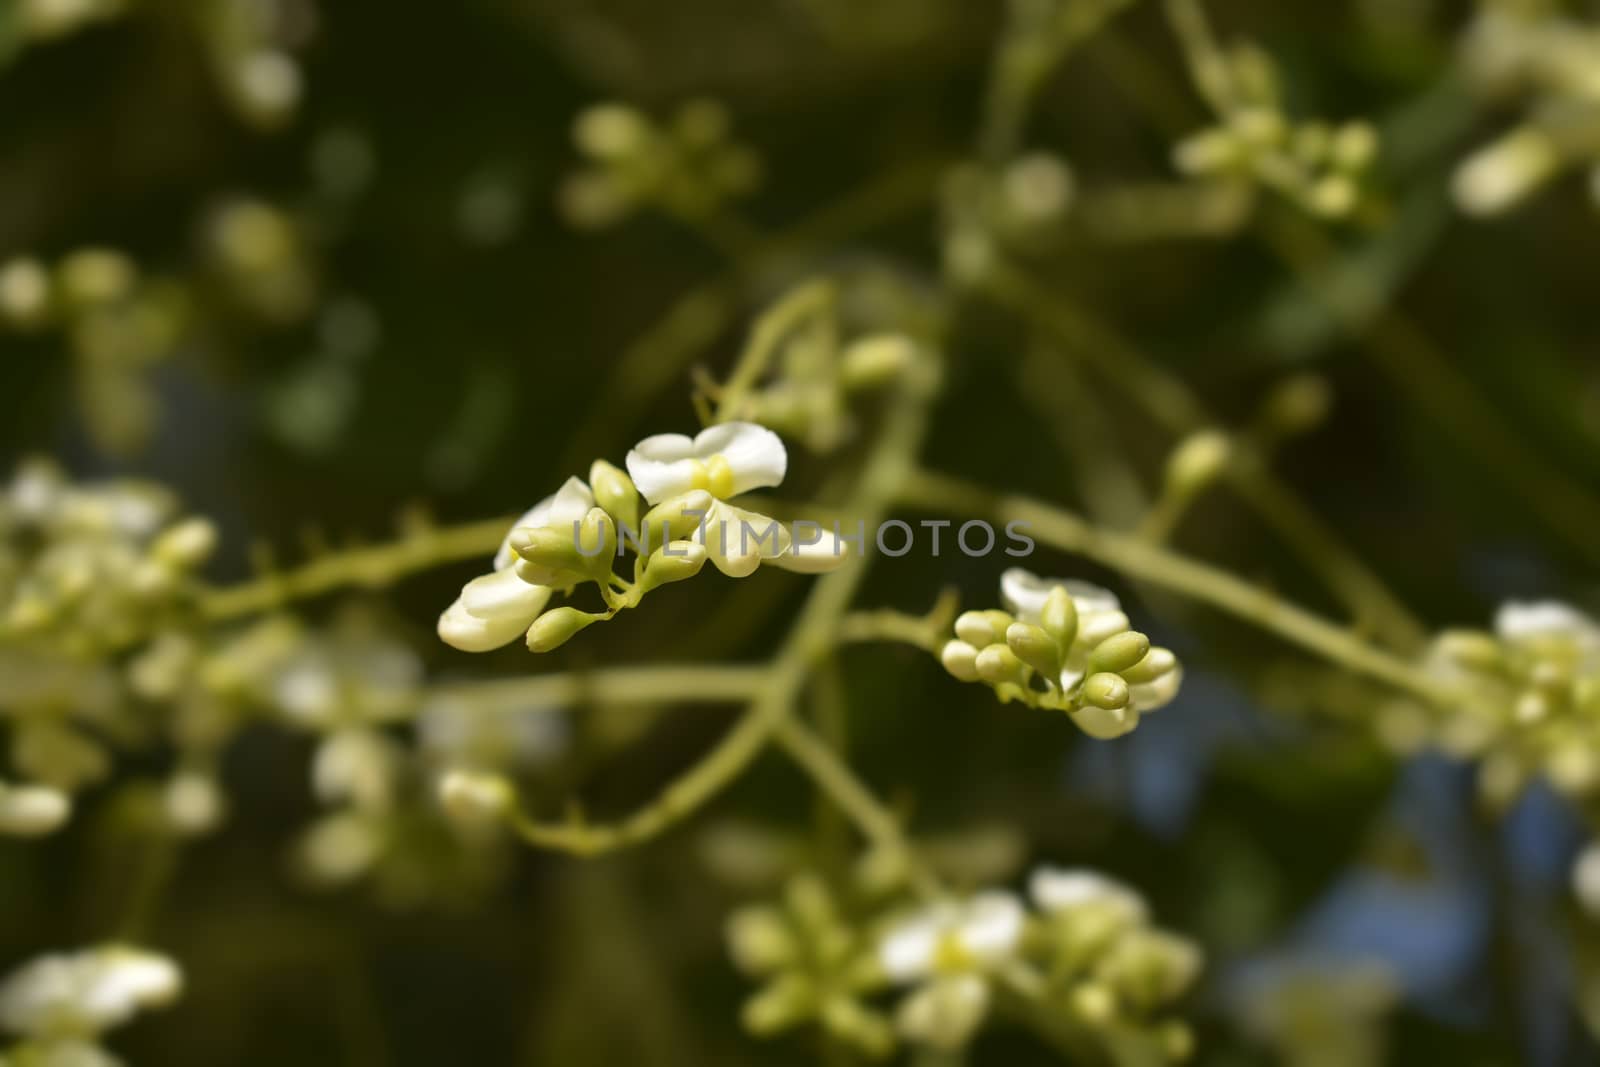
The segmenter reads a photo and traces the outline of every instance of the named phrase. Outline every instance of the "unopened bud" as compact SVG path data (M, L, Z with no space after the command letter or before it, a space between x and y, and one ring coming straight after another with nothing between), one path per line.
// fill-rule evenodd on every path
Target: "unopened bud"
M1094 673L1104 672L1119 675L1145 658L1151 647L1148 637L1136 631L1125 631L1107 639L1094 648L1089 660L1089 672Z
M966 641L956 640L945 643L940 655L941 663L949 673L957 679L964 682L974 682L980 680L976 663L978 656L978 649Z
M1232 445L1226 434L1215 430L1207 430L1188 436L1175 448L1168 460L1166 471L1166 482L1169 492L1186 498L1200 493L1212 484L1226 468L1231 457Z
M860 338L849 345L843 352L840 379L844 388L849 391L878 387L894 380L906 371L917 358L917 345L912 339L902 334L879 334Z
M975 664L979 677L993 685L1008 683L1020 684L1025 677L1023 664L1016 655L1006 645L991 645L978 653Z
M453 770L446 773L439 782L438 794L441 805L448 814L464 823L481 823L498 821L514 808L516 800L515 790L511 783L500 775L464 770Z
M603 616L592 615L571 607L559 607L546 612L539 616L527 631L526 643L529 650L535 653L545 653L563 645L579 632L600 620Z
M590 484L597 503L621 526L633 531L638 532L639 497L633 482L624 471L602 460L597 460L592 466L590 472Z
M1061 672L1061 650L1053 638L1039 626L1023 622L1012 623L1006 632L1006 643L1021 661L1045 677L1053 679Z
M1130 699L1128 683L1115 673L1097 673L1089 676L1084 683L1081 695L1083 702L1091 706L1106 710L1119 710L1126 707Z
M1040 626L1064 649L1070 647L1078 635L1079 621L1076 604L1069 592L1064 587L1058 586L1048 594L1040 614Z
M642 592L648 592L663 585L692 578L700 572L709 556L705 546L696 542L686 541L674 541L653 553L648 560L641 579Z

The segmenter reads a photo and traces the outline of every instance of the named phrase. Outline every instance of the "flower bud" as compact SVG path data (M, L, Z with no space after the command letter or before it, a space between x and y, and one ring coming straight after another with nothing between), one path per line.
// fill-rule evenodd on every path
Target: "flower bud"
M1064 587L1056 586L1046 598L1040 614L1040 627L1052 637L1062 649L1070 648L1078 635L1079 621L1076 605L1070 593Z
M736 911L727 922L726 935L730 952L736 965L747 974L756 975L768 974L783 968L797 958L798 948L795 937L784 917L774 909L765 907L751 907Z
M602 460L597 460L591 467L589 481L597 504L613 518L617 525L637 533L639 514L639 497L633 482L624 471Z
M1182 498L1194 496L1209 487L1225 471L1231 455L1231 444L1226 434L1215 430L1208 430L1189 435L1175 448L1168 459L1165 478L1168 491Z
M666 499L647 512L642 521L645 529L654 537L665 527L666 535L663 540L675 540L686 539L701 528L702 523L708 522L715 500L707 490L697 489Z
M17 258L0 265L0 320L17 327L30 328L41 324L49 317L51 301L51 282L48 274L39 262L30 258Z
M911 366L917 357L917 345L912 339L902 334L877 334L861 338L850 344L843 352L840 379L844 390L853 391L877 387L896 379Z
M559 607L546 612L539 616L529 628L526 639L529 650L535 653L545 653L561 646L582 630L600 620L603 616L589 614L572 607Z
M978 653L975 663L976 670L980 678L993 685L1006 683L1021 684L1024 679L1024 666L1017 656L1006 645L991 645Z
M439 801L448 815L466 824L479 824L497 822L515 807L516 795L513 785L501 775L463 770L451 770L440 779L438 790Z
M952 676L963 682L974 682L980 680L976 664L979 653L977 648L965 641L955 640L946 643L941 652L941 663Z
M955 624L955 632L960 639L977 648L981 649L1000 642L1005 628L996 628L987 613L979 611L968 611L958 617Z
M1041 627L1025 622L1012 623L1006 632L1006 643L1020 660L1048 679L1057 677L1061 670L1061 654L1059 646Z
M674 541L652 553L645 567L640 583L641 591L647 593L663 585L692 578L700 572L709 556L705 545L689 541Z
M1088 669L1091 674L1104 673L1119 674L1142 661L1151 649L1148 637L1136 631L1126 631L1108 638L1097 646L1091 654Z
M619 160L635 154L652 138L649 122L632 108L617 103L606 103L590 107L580 112L574 123L573 136L577 148L586 155L599 160Z
M185 520L163 532L152 545L151 554L157 561L176 568L191 569L205 562L211 555L217 544L218 534L214 523L207 519L198 517Z
M1081 693L1082 701L1091 706L1106 710L1119 710L1126 707L1129 701L1129 687L1121 677L1112 673L1094 673L1085 680Z
M768 1036L779 1032L806 1018L813 1001L813 991L810 982L796 974L785 974L760 991L746 1002L741 1015L743 1026L755 1036Z

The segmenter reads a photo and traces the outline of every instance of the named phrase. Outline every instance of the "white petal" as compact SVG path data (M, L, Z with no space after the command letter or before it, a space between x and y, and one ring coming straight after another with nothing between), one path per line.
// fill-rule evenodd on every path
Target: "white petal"
M551 596L549 587L531 584L522 580L515 571L507 569L473 579L463 587L458 602L470 615L489 621L504 619L524 619L523 629L541 612Z
M935 913L930 912L901 923L890 930L879 943L878 960L886 975L898 982L913 981L931 972L943 926Z
M626 455L625 464L634 485L650 504L654 505L668 498L693 489L697 467L693 440L682 434L663 434L645 438Z
M729 422L707 428L694 439L695 458L706 461L719 454L726 459L734 475L732 495L736 496L754 489L779 486L787 472L787 451L777 433L757 424L744 422Z
M1137 709L1141 714L1157 710L1172 702L1178 695L1182 680L1182 668L1175 668L1166 674L1150 682L1131 685L1129 689L1131 705Z
M903 1034L912 1041L953 1052L968 1044L988 1013L990 998L989 988L984 980L974 975L962 975L943 979L925 986L905 999L897 1011L897 1025Z
M959 931L961 941L966 950L982 963L991 964L1001 961L1012 953L1022 934L1025 917L1024 908L1013 894L999 890L978 894L969 904Z
M470 615L458 600L441 615L437 625L437 633L445 643L465 652L484 652L499 648L517 639L532 623L521 624L515 619L499 619L492 621Z
M1068 591L1080 615L1118 611L1121 603L1113 593L1092 583L1072 579L1042 578L1022 568L1011 568L1002 574L1001 583L1002 600L1010 611L1024 621L1037 622L1045 601L1055 588L1062 587Z
M1495 627L1500 637L1511 640L1555 636L1570 636L1586 642L1600 639L1600 627L1587 615L1564 603L1553 601L1536 602L1513 602L1503 605L1497 613Z
M1092 870L1043 867L1033 872L1029 882L1029 894L1042 912L1053 913L1094 904L1110 904L1140 919L1148 913L1144 903L1137 893L1119 881Z
M60 790L44 786L26 785L0 785L0 834L24 837L34 837L49 834L60 828L70 816L72 807L71 797Z
M724 574L736 578L747 577L759 567L763 560L777 560L783 557L789 542L789 534L776 519L716 501L692 539L697 543L703 544L712 563Z
M815 532L808 529L804 531L795 531L802 536L792 536L788 551L767 561L776 566L796 573L813 574L826 573L837 569L847 561L849 553L849 543L830 530L820 531L820 540L806 544L802 538Z

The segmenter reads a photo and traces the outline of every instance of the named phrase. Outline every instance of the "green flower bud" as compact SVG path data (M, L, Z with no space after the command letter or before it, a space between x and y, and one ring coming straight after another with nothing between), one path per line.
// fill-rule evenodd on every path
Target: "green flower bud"
M628 475L620 469L602 460L598 460L591 466L589 480L597 504L607 512L619 526L638 533L639 497L635 487Z
M445 774L439 783L439 801L449 815L463 823L472 824L491 823L497 821L514 808L516 801L515 787L501 775L469 771L454 770Z
M892 381L912 365L917 355L917 346L910 338L900 334L880 334L860 338L846 348L842 356L841 381L845 389L851 391L876 387Z
M947 671L958 680L965 682L974 682L980 680L976 664L979 653L978 649L964 641L956 640L945 643L940 656L941 662Z
M548 611L539 616L528 629L526 642L529 650L535 653L544 653L559 647L581 631L604 617L599 615L592 615L571 607L560 607Z
M991 645L978 653L975 663L976 670L980 678L993 685L1008 683L1021 684L1025 678L1025 667L1018 657L1006 645Z
M1056 641L1039 626L1023 622L1015 622L1006 630L1006 643L1020 660L1049 680L1059 676L1061 669L1061 653Z
M1182 497L1190 497L1206 489L1224 472L1231 457L1232 445L1226 434L1215 430L1207 430L1190 435L1175 448L1168 459L1165 478L1168 491Z
M729 918L726 934L730 952L736 965L747 974L757 975L768 974L786 967L797 958L799 947L787 921L774 908L752 907L738 910Z
M782 1031L804 1020L815 1002L815 991L810 981L797 974L784 974L764 988L746 1002L741 1014L743 1026L755 1036L768 1036Z
M958 617L955 624L955 632L960 639L977 648L984 648L1001 641L1006 628L996 628L985 612L979 611L968 611Z
M1132 666L1119 672L1123 678L1131 684L1144 684L1154 681L1167 675L1177 668L1177 658L1171 651L1164 648L1152 648L1145 657Z
M647 562L640 580L641 592L647 593L663 585L685 580L696 576L703 567L708 557L706 547L696 542L684 541L674 541L653 553Z
M1136 631L1126 631L1107 638L1096 647L1089 658L1088 670L1092 674L1106 673L1119 674L1140 663L1150 651L1150 643L1148 637Z
M1081 700L1087 705L1106 710L1120 710L1128 705L1130 697L1128 684L1119 676L1113 673L1096 673L1090 675L1082 685Z
M162 533L152 545L151 554L158 562L174 567L188 569L199 565L209 558L216 546L218 538L216 527L210 520L202 518L191 518L175 525Z
M1099 1027L1111 1022L1116 1015L1116 1001L1113 992L1101 983L1088 982L1075 987L1070 996L1072 1006L1077 1015L1092 1026Z
M1048 595L1041 610L1040 625L1063 649L1069 648L1077 637L1079 622L1076 605L1069 592L1063 587L1057 586Z
M665 500L646 513L643 520L644 527L652 538L659 538L665 523L667 533L665 540L685 539L699 530L715 503L710 493L704 490L693 490Z

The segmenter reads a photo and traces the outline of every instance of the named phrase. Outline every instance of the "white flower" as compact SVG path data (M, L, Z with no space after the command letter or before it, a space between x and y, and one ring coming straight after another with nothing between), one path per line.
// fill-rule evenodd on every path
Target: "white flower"
M517 573L517 558L511 548L511 534L521 528L571 529L574 522L581 522L596 503L589 486L577 478L571 478L554 494L539 502L514 523L493 560L494 571L467 582L456 601L441 616L437 625L440 638L461 651L482 652L502 647L522 635L543 611L553 593L550 586L528 582Z
M898 982L914 982L939 974L953 974L987 970L1009 958L1020 940L1025 920L1025 909L1012 893L988 890L963 903L946 902L931 907L891 928L879 944L879 961L887 975Z
M657 435L644 439L627 455L626 466L635 486L652 505L697 491L711 497L691 541L704 547L713 566L730 577L748 577L764 562L800 573L823 573L843 565L848 547L836 532L810 525L803 536L796 536L805 524L797 524L793 532L773 518L728 504L728 500L750 490L780 485L787 472L787 451L778 435L756 423L732 422L710 427L693 438L678 434Z
M1555 601L1508 602L1498 610L1495 621L1495 630L1502 639L1510 641L1535 640L1550 638L1570 639L1585 647L1600 647L1600 625L1588 616L1567 604Z
M654 435L639 442L626 456L627 471L639 491L652 505L698 488L723 501L757 488L774 487L782 483L787 471L787 452L779 436L755 423L729 422L707 428L693 438L679 434Z
M1001 598L1009 611L1022 621L1037 623L1046 600L1056 587L1064 587L1072 598L1080 616L1121 612L1120 601L1113 593L1091 583L1070 579L1042 578L1023 568L1010 568L1001 575Z
M59 790L45 786L29 785L9 785L0 782L0 834L23 837L43 836L53 832L64 824L70 816L72 805L70 796Z
M182 988L182 975L174 961L158 954L124 946L112 945L71 953L51 954L32 961L10 975L0 987L0 1027L34 1038L93 1037L128 1020L140 1010L164 1005L176 999Z
M1033 872L1029 881L1029 895L1042 913L1053 914L1094 906L1112 908L1126 913L1131 919L1141 922L1148 918L1148 910L1142 897L1134 890L1118 881L1093 870L1041 867Z

